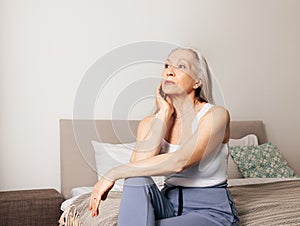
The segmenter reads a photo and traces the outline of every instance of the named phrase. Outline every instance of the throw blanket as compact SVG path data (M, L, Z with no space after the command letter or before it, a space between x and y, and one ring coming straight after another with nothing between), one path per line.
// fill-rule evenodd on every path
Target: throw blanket
M101 226L117 226L118 213L122 194L121 192L111 191L108 196L106 200L100 202L99 213L97 217L92 218L91 213L88 209L89 200L92 193L87 193L82 195L75 200L64 212L61 216L59 222L59 226L90 226L94 225Z
M235 201L241 222L241 225L254 226L260 225L261 226L300 226L300 180L296 180L294 181L286 181L264 184L248 185L231 187L230 190Z
M281 226L285 225L292 226L300 226L300 180L296 180L294 181L284 181L265 184L234 186L229 188L235 201L239 214L242 226ZM121 192L110 192L110 193L106 201L100 203L99 217L92 218L90 211L87 211L90 194L85 194L76 199L73 203L62 215L60 221L60 226L82 226L86 225L117 226L118 209L120 204Z

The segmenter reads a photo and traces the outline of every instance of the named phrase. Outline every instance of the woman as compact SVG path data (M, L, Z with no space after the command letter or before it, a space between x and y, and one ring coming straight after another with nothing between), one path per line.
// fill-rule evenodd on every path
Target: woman
M182 225L186 226L201 225L238 225L239 221L234 203L227 188L227 165L230 115L225 108L213 105L213 100L211 92L211 75L210 70L204 58L193 49L187 48L177 48L170 53L162 73L162 80L157 90L156 100L157 108L156 114L147 117L140 122L137 133L137 143L129 164L113 168L100 179L95 186L90 199L89 208L92 212L92 216L96 216L101 199L105 200L115 181L121 178L126 178L123 193L118 220L120 226L127 226ZM157 175L166 175L165 187L160 192L151 177Z

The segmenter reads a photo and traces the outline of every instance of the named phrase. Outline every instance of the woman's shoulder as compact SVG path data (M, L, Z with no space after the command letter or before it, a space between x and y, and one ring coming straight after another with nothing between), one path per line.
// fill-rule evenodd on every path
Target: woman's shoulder
M219 105L209 104L210 108L208 110L204 116L203 114L203 119L210 120L220 119L224 119L225 121L229 121L230 119L230 114L228 110L224 107Z
M199 111L200 114L203 109L205 113L209 112L213 112L217 114L229 114L229 112L224 106L218 105L211 103L205 102L207 103L202 103L202 105Z
M211 110L217 113L229 114L229 113L228 109L223 106L219 105L215 105L211 104L212 105Z

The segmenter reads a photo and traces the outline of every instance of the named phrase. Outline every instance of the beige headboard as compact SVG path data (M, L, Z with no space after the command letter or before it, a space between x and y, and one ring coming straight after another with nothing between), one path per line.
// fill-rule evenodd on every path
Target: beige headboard
M74 187L85 186L92 186L97 182L97 177L95 167L94 151L90 140L96 140L108 143L122 143L133 142L135 139L135 135L139 120L83 120L61 119L60 122L60 145L61 167L61 192L65 198L69 198L71 189ZM240 138L251 133L257 136L260 144L267 142L267 138L265 128L262 121L231 121L231 138Z

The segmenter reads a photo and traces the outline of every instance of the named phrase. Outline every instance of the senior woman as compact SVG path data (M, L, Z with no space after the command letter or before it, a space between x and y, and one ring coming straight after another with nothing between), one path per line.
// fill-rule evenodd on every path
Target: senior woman
M170 53L165 63L162 75L162 80L157 89L156 97L157 113L142 119L138 127L136 147L131 157L130 163L112 169L103 176L94 187L90 200L89 208L92 212L92 216L97 216L100 201L106 199L108 193L117 179L126 178L120 208L118 222L118 226L152 226L156 225L165 226L170 225L174 226L179 225L189 226L200 225L238 225L239 221L234 203L227 187L227 165L230 115L224 107L214 105L211 89L211 73L205 58L192 48L177 48ZM160 191L150 176L162 175L166 176L164 188Z

